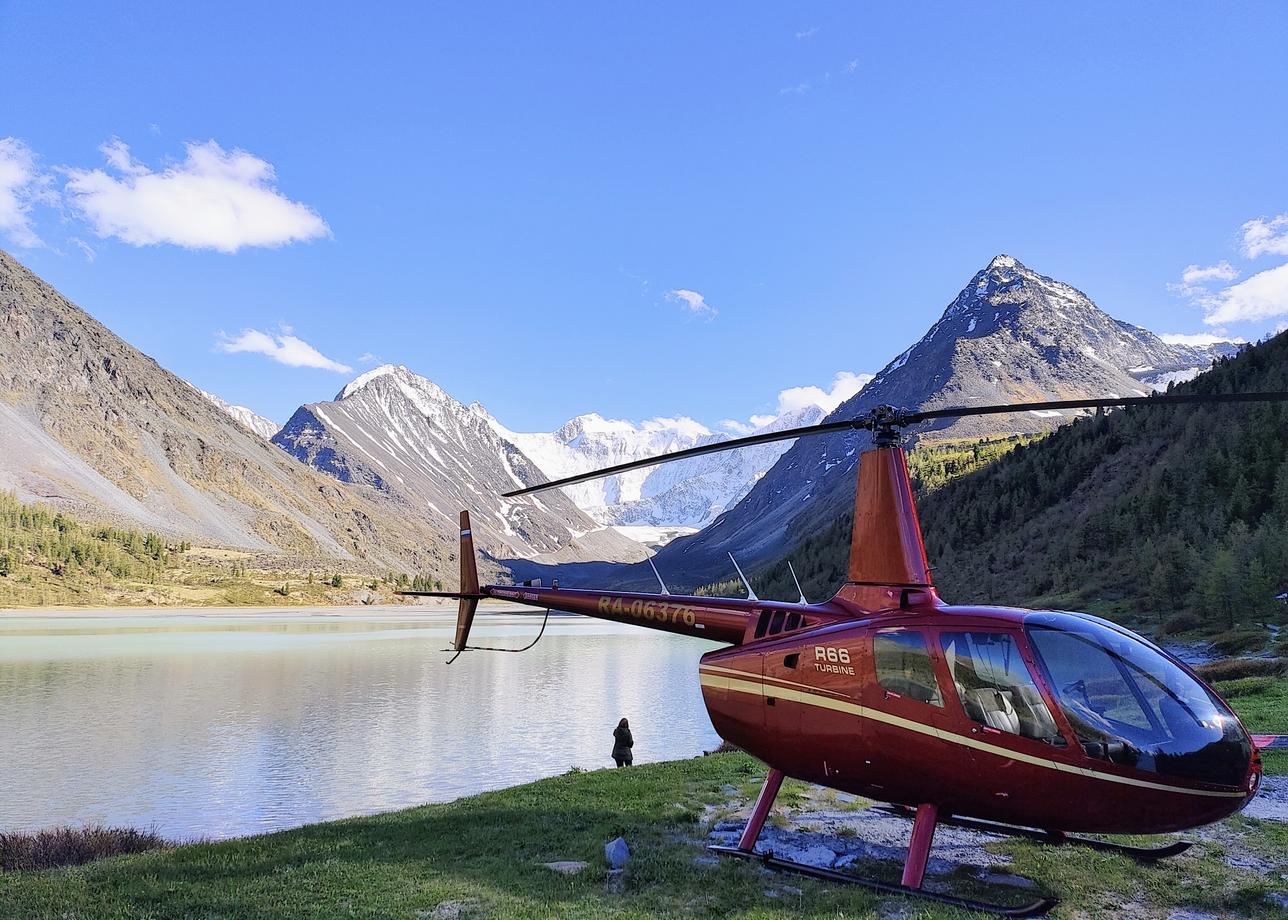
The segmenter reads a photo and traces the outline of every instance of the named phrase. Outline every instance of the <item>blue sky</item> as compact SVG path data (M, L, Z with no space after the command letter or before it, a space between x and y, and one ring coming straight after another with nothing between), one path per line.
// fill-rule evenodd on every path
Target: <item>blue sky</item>
M585 410L628 419L688 414L709 424L772 410L780 389L829 383L838 371L874 372L923 333L974 272L1000 251L1082 289L1113 315L1164 333L1226 333L1253 339L1288 319L1288 4L1206 4L460 4L310 5L134 3L127 5L0 1L0 244L141 350L199 386L281 421L299 404L329 397L374 359L408 364L466 402L479 400L512 429L546 430ZM353 368L289 366L236 344L293 361Z

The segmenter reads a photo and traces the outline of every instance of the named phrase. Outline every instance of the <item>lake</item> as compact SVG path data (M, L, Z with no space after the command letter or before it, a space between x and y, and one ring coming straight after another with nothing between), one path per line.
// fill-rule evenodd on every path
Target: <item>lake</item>
M471 651L447 667L456 608L367 607L144 613L136 611L0 614L0 832L91 822L154 828L170 838L225 838L445 800L567 771L611 766L612 730L622 715L631 719L637 763L694 756L719 744L702 704L697 675L697 658L715 643L571 616L552 616L542 641L522 655ZM542 619L507 604L482 609L471 638L476 644L524 646L536 636Z

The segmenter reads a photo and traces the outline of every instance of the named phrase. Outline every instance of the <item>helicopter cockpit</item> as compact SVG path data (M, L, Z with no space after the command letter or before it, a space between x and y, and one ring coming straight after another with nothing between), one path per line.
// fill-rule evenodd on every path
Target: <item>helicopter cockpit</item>
M1226 705L1155 646L1100 619L1084 614L1037 612L1025 616L1024 624L1034 655L1085 753L1092 757L1139 770L1228 786L1241 786L1246 776L1252 751L1249 740Z

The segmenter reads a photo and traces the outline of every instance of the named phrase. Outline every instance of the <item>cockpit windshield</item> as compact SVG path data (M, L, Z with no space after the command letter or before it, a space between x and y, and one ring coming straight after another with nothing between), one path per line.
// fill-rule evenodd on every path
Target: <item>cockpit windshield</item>
M1235 787L1244 781L1251 754L1250 743L1225 705L1154 646L1093 618L1046 611L1029 615L1024 622L1032 647L1044 667L1058 701L1088 755L1137 769Z

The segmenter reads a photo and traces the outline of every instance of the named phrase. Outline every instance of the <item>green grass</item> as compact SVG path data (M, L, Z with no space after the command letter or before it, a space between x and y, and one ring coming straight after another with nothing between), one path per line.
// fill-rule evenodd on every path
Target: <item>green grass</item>
M721 917L754 918L877 918L881 900L871 893L793 877L764 875L754 864L724 860L712 865L696 864L707 831L700 819L726 817L734 810L723 787L731 786L744 801L755 797L764 767L743 754L720 755L624 770L577 772L452 803L312 826L276 834L113 858L71 869L0 873L0 916L38 920L204 920L229 917L442 919L464 904L463 917L563 918ZM1288 849L1288 826L1238 817L1228 821L1220 843L1204 842L1182 856L1150 867L1113 854L1011 841L988 845L1013 859L1013 869L1064 900L1053 916L1163 915L1179 906L1236 917L1276 917L1264 897L1278 885L1277 876L1232 869L1224 861L1227 835L1263 858L1276 860ZM1218 685L1253 732L1288 733L1288 679L1253 677ZM620 895L609 892L601 845L623 834L634 852ZM790 780L779 795L782 809L795 810L832 795ZM918 904L902 916L909 918L965 918L965 912ZM575 876L558 875L541 864L555 860L585 860L589 868ZM1267 772L1288 773L1284 752L1267 752ZM1000 897L959 878L953 884L968 896ZM898 867L883 864L866 870L892 879ZM774 813L775 824L794 826L790 813Z
M1218 682L1213 686L1235 710L1247 729L1254 734L1288 734L1288 677L1250 677L1237 680ZM1266 773L1288 774L1288 750L1263 751L1263 767Z
M756 918L874 918L882 899L865 891L763 872L757 865L728 860L699 864L706 828L699 822L707 807L726 803L725 784L751 795L764 767L742 754L725 754L633 769L574 773L450 803L307 827L276 834L115 858L67 870L0 873L0 916L32 920L111 920L239 918L442 918L463 906L462 917L564 918L721 917ZM1005 841L989 846L1011 856L1015 870L1066 899L1053 916L1067 918L1120 912L1135 902L1164 917L1170 908L1189 905L1228 916L1275 916L1263 898L1272 883L1254 873L1230 869L1213 843L1159 866L1144 866L1110 854ZM620 894L609 891L601 845L621 833L634 850ZM964 912L908 901L907 918L966 918ZM589 868L574 877L557 874L541 864L557 860L585 860ZM802 784L788 784L787 800L800 804L810 791ZM1265 837L1267 855L1288 841Z

